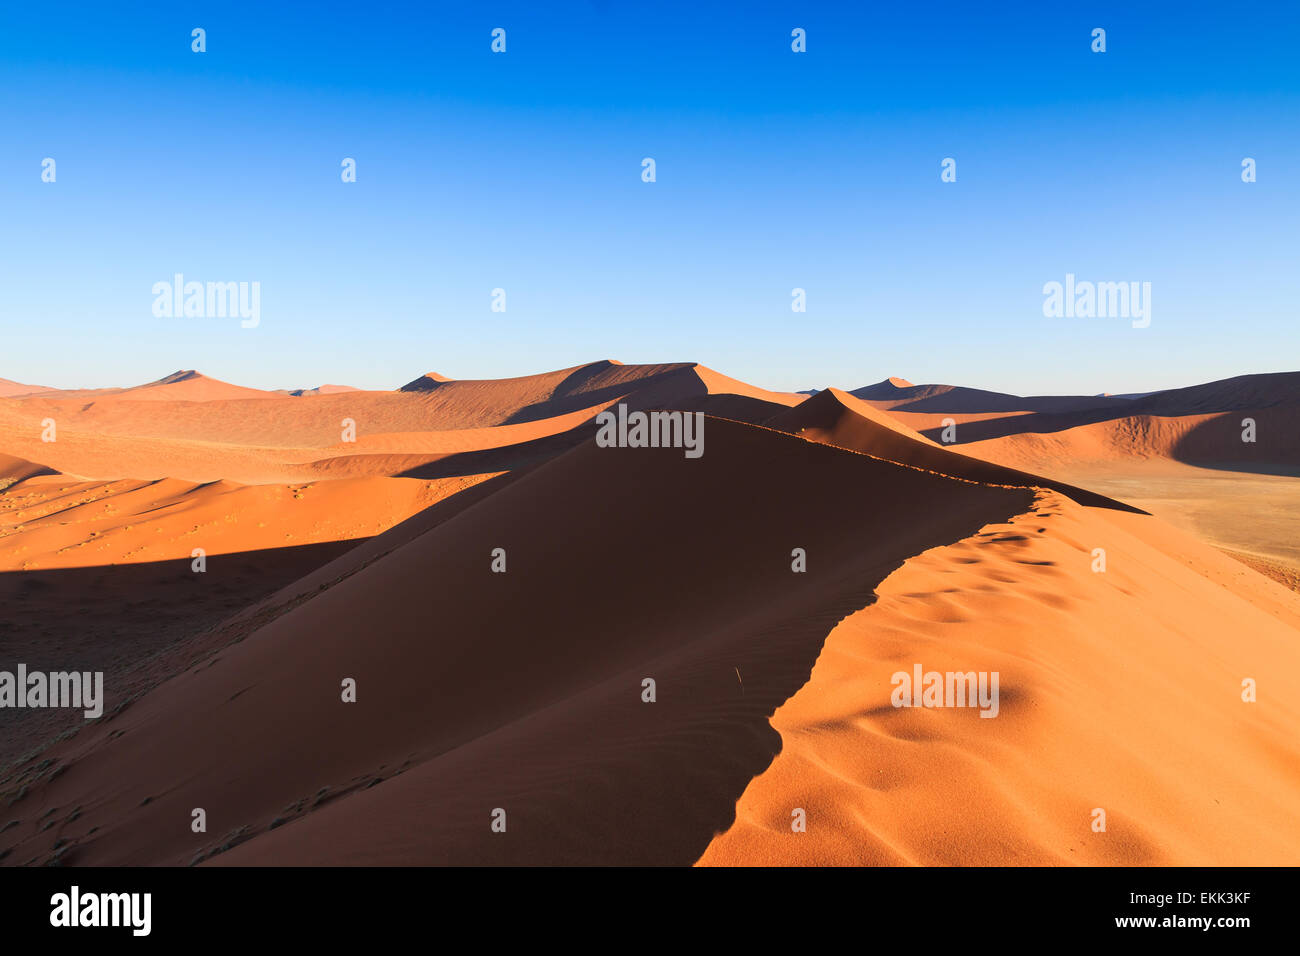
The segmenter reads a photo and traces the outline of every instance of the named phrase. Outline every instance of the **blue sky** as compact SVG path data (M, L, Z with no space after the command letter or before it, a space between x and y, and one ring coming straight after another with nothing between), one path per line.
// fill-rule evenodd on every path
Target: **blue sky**
M1300 368L1300 8L1289 4L913 4L637 4L591 1L566 3L8 5L0 21L0 281L0 377L64 387L135 384L187 367L245 385L270 388L336 383L390 388L431 370L462 379L526 374L609 357L628 362L697 361L767 388L854 387L892 375L1026 393L1145 391L1247 373ZM1152 325L1134 330L1126 319L1044 318L1042 286L1069 273L1086 280L1151 282ZM261 282L261 325L251 330L228 318L155 318L151 287L179 272L189 280ZM507 29L507 53L490 52L492 28ZM1090 52L1092 28L1107 29L1107 53ZM340 182L342 158L357 159L357 183ZM942 158L957 159L957 183L940 182ZM190 52L192 28L207 30L207 53ZM807 30L807 53L790 52L792 28ZM1241 183L1240 162L1257 160L1258 182ZM42 158L57 160L57 182L41 183ZM807 312L790 311L793 287L807 290ZM657 182L641 182L641 159L656 159ZM507 312L490 311L492 289L506 289Z

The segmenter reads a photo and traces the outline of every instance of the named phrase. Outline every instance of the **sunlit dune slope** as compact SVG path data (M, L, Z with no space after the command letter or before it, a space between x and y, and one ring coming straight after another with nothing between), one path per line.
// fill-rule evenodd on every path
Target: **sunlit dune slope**
M807 684L775 712L772 722L782 738L782 750L770 768L751 782L738 803L738 820L710 844L701 864L1152 865L1295 865L1300 862L1300 834L1291 823L1300 813L1300 674L1294 666L1300 634L1300 597L1150 517L1081 507L1056 493L1043 491L1033 511L910 559L881 585L878 602L846 618L831 633ZM996 718L981 718L976 709L892 707L892 675L919 663L927 670L1000 673L1000 707ZM1242 702L1245 678L1258 681L1258 703ZM793 808L806 811L807 832L791 831ZM1097 808L1105 811L1105 833L1092 830ZM1105 549L1105 572L1095 572L1095 548Z
M67 476L34 477L0 492L0 571L98 566L175 559L189 561L194 548L215 555L374 536L439 499L439 484L416 479L372 478L287 485L246 486L224 481L197 484L168 478L150 482L126 479L108 482L70 480Z

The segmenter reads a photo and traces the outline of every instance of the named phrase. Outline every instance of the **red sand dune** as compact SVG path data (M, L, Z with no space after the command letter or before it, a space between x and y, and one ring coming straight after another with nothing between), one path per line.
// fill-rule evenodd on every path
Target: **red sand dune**
M0 454L0 490L16 483L38 475L57 474L55 470L47 466L5 454Z
M482 479L432 480L373 478L289 485L244 486L224 480L200 484L173 479L85 481L9 456L0 456L0 602L7 610L3 647L9 662L72 658L80 669L101 669L123 697L158 682L148 663L150 655L237 612L408 517ZM6 721L17 720L26 741L0 737L0 766L35 744L82 722L74 711L44 710L6 713ZM206 566L201 575L193 571L194 549L202 549Z
M343 541L373 536L440 498L435 483L416 479L368 478L303 484L246 486L222 480L201 484L169 479L154 480L78 481L62 475L29 478L0 497L0 571L97 566L190 558L193 548L202 548L209 556L328 541ZM22 548L6 549L3 540L21 532Z
M449 377L444 376L436 372L429 372L401 387L401 391L426 391L431 390L440 384L452 381Z
M938 433L944 417L956 419L959 443L985 442L1010 437L1004 444L1010 456L1041 441L1044 452L1057 440L1060 459L1075 461L1079 452L1098 459L1163 457L1196 463L1253 462L1293 465L1300 463L1300 372L1242 376L1186 388L1166 390L1136 398L1022 399L1005 395L1006 403L968 400L967 391L938 385L920 387L935 390L918 400L897 401L877 397L879 385L854 392L918 431ZM1242 419L1253 418L1260 434L1254 444L1241 442ZM1019 459L1028 462L1035 460L1032 450ZM1077 401L1081 407L1070 409L1066 403ZM999 446L986 444L982 450L992 451Z
M933 438L941 435L946 419L956 422L955 435L961 453L1010 467L1056 478L1129 502L1229 551L1275 579L1293 584L1300 576L1300 488L1293 479L1300 476L1300 372L1243 376L1124 399L1122 405L1067 411L968 412L944 410L967 406L946 401L942 390L929 400L931 411L904 411L918 406L873 401L896 420Z
M879 601L842 620L830 634L809 680L771 719L782 738L782 752L741 796L734 825L710 843L701 864L793 865L1295 865L1300 859L1300 834L1292 824L1300 801L1300 747L1294 731L1300 720L1300 675L1294 667L1300 598L1229 559L1145 516L1082 508L1054 492L1043 492L1033 510L964 540L911 558L878 588ZM974 711L891 707L891 675L920 661L928 670L1000 672L999 717L985 721ZM1247 676L1269 686L1269 705L1243 703L1240 684ZM1092 573L1092 547L1107 549L1107 572ZM806 811L807 832L791 832L793 807ZM1106 832L1091 830L1095 807L1106 810Z
M287 394L297 397L326 394L337 394L361 391L351 386L324 384L313 388L288 390Z
M0 378L0 398L8 398L40 392L49 391L48 387L40 386L27 385L6 379Z
M45 755L67 771L29 784L29 795L12 809L24 822L0 837L18 861L49 856L58 833L72 842L69 862L188 862L234 840L269 837L262 861L305 862L322 853L360 861L640 860L690 863L728 818L738 790L771 759L773 741L765 716L800 685L833 621L869 599L871 586L910 552L967 534L995 515L1003 519L1028 503L1029 493L953 481L746 425L710 420L705 457L689 461L676 449L599 449L591 442L545 464L309 600ZM628 507L617 522L589 503L609 487L656 507ZM208 836L158 825L201 804L213 822ZM81 808L77 819L40 831L27 806ZM505 802L518 829L512 839L492 843L487 814ZM789 552L806 547L817 573L792 574ZM660 700L651 706L639 699L643 676L660 680ZM358 680L358 705L341 704L338 689L344 676ZM491 573L490 551L507 548L508 573ZM879 507L861 507L863 486L877 490ZM121 783L109 794L96 783L107 772ZM362 799L338 797L385 779ZM305 813L319 801L330 813ZM272 821L305 817L271 830ZM733 494L742 481L754 496Z
M243 399L279 399L284 397L279 393L241 387L207 377L193 370L184 370L173 373L155 382L122 391L109 398L114 401L185 401L198 402L227 401Z
M130 401L181 401L198 402L283 397L284 393L269 392L235 385L210 378L193 370L181 370L155 381L138 386L79 389L47 389L35 390L23 396L67 402L106 401L110 399L120 399ZM0 391L0 397L20 397L16 395L5 395Z
M26 711L0 743L0 797L13 824L0 831L3 864L628 863L1300 863L1300 842L1289 825L1300 809L1296 648L1300 596L1157 519L1058 479L1091 453L1100 482L1136 460L1177 473L1177 459L1220 448L1243 414L1255 415L1286 464L1290 376L1244 378L1142 397L1042 399L886 380L864 400L832 388L810 398L756 388L695 364L639 365L599 362L524 378L456 382L431 374L396 392L261 393L186 372L140 387L0 399L0 599L13 611L7 646L23 660L105 669L109 714L90 723L53 711ZM928 669L999 670L1003 695L997 720L966 710L898 710L889 705L890 675L919 661ZM593 415L615 404L706 411L705 453L595 447ZM919 434L936 416L958 419L959 452ZM1259 704L1240 701L1242 678L1261 677ZM339 700L343 677L358 681L358 703ZM189 830L192 808L208 811L208 833ZM209 571L190 571L191 548L207 550ZM1091 832L1093 808L1108 810L1108 832ZM507 810L507 834L488 827L495 807ZM807 811L808 832L790 831L792 809ZM806 548L807 571L791 571L792 548ZM58 440L41 442L43 419L57 420ZM496 547L507 550L507 573L490 569ZM654 704L640 698L645 677L657 681ZM1106 549L1107 571L1093 572L1094 548ZM355 422L357 441L340 441L344 418Z
M1300 404L1209 414L1189 414L1175 417L1131 416L1043 433L1030 431L970 443L963 448L973 455L1024 467L1047 468L1094 463L1168 461L1249 470L1300 467ZM1245 419L1255 422L1255 442L1242 441Z
M625 365L610 359L539 375L497 380L434 380L428 375L403 387L403 391L419 391L436 400L433 407L444 417L439 428L464 428L532 421L567 414L582 408L630 399L640 407L676 407L688 399L725 394L782 404L793 404L801 397L766 391L727 377L692 362L660 365Z
M1244 711L1237 695L1241 675L1276 672L1292 652L1300 598L1144 517L1082 507L1054 494L962 481L739 423L708 421L706 456L693 462L673 449L597 449L592 441L497 488L277 614L104 722L45 752L46 770L18 772L28 791L11 809L19 823L0 838L15 862L237 863L550 862L1071 862L1241 861L1295 861L1300 849L1275 829L1300 803L1285 764L1296 765L1290 680L1270 707ZM1005 672L1002 724L962 712L899 712L878 703L891 671L912 660ZM1227 756L1178 730L1217 721ZM204 805L212 822L208 835L164 825ZM1137 656L1123 625L1150 614L1152 636ZM809 807L810 833L787 836L789 806ZM619 520L590 504L606 488L620 488ZM1111 807L1109 835L1091 834L1088 813L1097 804ZM1143 720L1162 745L1134 748L1129 727ZM1212 633L1245 620L1244 638L1218 649ZM1091 572L1091 546L1111 549L1111 571ZM791 573L790 547L807 547L809 572ZM338 700L342 677L358 680L358 704ZM1191 759L1206 796L1183 796ZM509 572L491 573L490 550L507 548ZM493 808L507 809L508 834L490 832ZM657 679L658 701L641 702L641 678ZM870 633L866 647L840 649L844 636ZM1261 812L1250 794L1263 790L1272 809ZM40 822L26 807L55 808ZM1136 694L1123 675L1146 682Z
M1300 372L1285 372L1238 376L1199 385L1156 392L1136 400L1137 409L1141 414L1160 415L1182 415L1229 411L1296 403L1300 398Z
M848 393L832 388L821 392L799 405L767 421L768 426L806 438L947 475L988 484L1055 488L1084 504L1125 508L1126 506L1090 491L951 451L914 432L886 413L875 409Z
M64 472L95 478L178 478L199 482L226 478L244 483L283 482L318 478L413 474L447 456L538 441L568 430L612 404L624 401L634 408L696 408L745 420L759 420L803 398L758 389L694 364L628 365L605 361L517 379L445 382L432 389L391 392L352 391L299 396L239 388L187 371L135 389L41 395L0 402L0 447L26 457L38 457ZM447 465L461 474L502 470L498 458L508 466L538 460L535 454L496 456L485 464ZM42 443L43 422L57 422L58 442ZM540 447L544 458L575 443L554 441ZM357 441L342 442L350 423Z
M905 380L891 377L879 383L852 390L849 394L891 410L919 413L934 413L953 414L1029 412L1048 413L1061 413L1095 409L1123 409L1129 400L1111 396L1035 396L1025 397L967 387L935 384L913 385Z

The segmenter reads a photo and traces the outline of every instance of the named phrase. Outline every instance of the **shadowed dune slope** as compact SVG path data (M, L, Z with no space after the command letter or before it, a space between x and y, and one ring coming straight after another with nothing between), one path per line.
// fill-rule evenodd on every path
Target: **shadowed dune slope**
M366 538L377 540L408 516L436 510L430 506L469 487L483 477L432 481L391 478L369 478L280 486L246 486L224 481L196 484L173 479L88 481L48 473L39 466L0 459L0 473L34 474L9 486L0 476L0 605L5 611L0 640L1 669L22 661L35 669L75 666L80 670L101 671L118 702L169 677L199 656L203 631L225 618L260 607L259 601L291 582L301 580ZM17 755L40 747L57 734L83 724L80 712L60 708L4 710L5 733L0 735L0 769ZM201 573L195 568L196 548L202 551Z
M1045 406L1016 410L977 412L954 403L942 404L944 392L920 402L872 401L903 423L932 437L940 433L944 416L949 414L958 421L957 440L980 457L1030 468L1049 468L1059 463L1073 468L1081 463L1120 463L1166 459L1193 465L1246 471L1293 473L1300 464L1300 371L1242 376L1190 387L1163 391L1132 399L1106 399L1113 404L1073 409ZM1255 441L1241 440L1250 420L1254 423Z
M769 420L767 426L813 440L963 479L991 484L1054 488L1083 504L1133 510L1130 506L1098 494L1057 481L957 453L938 445L882 412L844 392L832 388L821 392L795 407Z
M56 470L44 465L11 455L0 454L0 486L5 487L39 475L54 475L59 474Z
M966 443L963 448L978 456L1013 466L1047 468L1104 465L1129 468L1135 463L1166 461L1243 471L1293 473L1300 468L1300 403L1209 414L1192 414L1175 417L1137 416L1087 424L1048 432L1030 431ZM1253 441L1244 441L1248 420L1253 423Z
M1132 404L1129 400L1115 396L1033 396L1025 397L974 388L938 384L912 385L901 379L891 378L875 384L851 390L849 394L856 398L893 410L918 413L964 414L1025 412L1050 413L1075 412L1090 409L1121 409Z
M875 585L909 555L961 538L1026 508L1031 492L962 482L735 422L709 419L704 457L687 460L678 449L599 449L592 441L480 495L469 506L342 579L46 754L46 769L24 768L0 786L6 800L28 787L7 812L20 823L0 836L7 862L128 863L525 863L690 863L730 821L737 797L777 750L768 716L805 681L826 635L839 619L870 602ZM189 832L190 810L207 809L208 833ZM507 810L507 835L489 830L493 808ZM339 700L343 679L356 679L357 703ZM791 571L794 548L807 549L807 572ZM493 548L506 551L507 572L491 571ZM656 680L656 702L642 702L644 678Z
M783 750L740 799L735 823L713 841L699 862L708 865L1297 865L1300 861L1300 744L1294 730L1300 723L1300 597L1149 516L1085 508L1045 490L1032 511L911 559L886 579L874 604L846 618L831 633L806 685L772 716ZM895 708L891 675L920 663L927 672L999 672L1000 709L990 720L967 708ZM1242 679L1258 680L1259 702L1242 701ZM807 831L791 831L792 807L806 811ZM1094 547L1106 549L1106 572L1094 572ZM1106 832L1092 831L1095 808L1105 810Z
M1134 413L1168 416L1234 411L1244 409L1269 407L1274 405L1300 403L1300 372L1279 372L1244 375L1198 385L1160 391L1134 401Z

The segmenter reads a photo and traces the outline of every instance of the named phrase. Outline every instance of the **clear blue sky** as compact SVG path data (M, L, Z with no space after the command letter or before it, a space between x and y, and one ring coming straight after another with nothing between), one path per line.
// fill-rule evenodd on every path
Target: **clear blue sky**
M891 375L1030 393L1143 391L1250 372L1300 368L1300 9L1293 3L732 4L586 3L259 3L7 4L0 27L0 377L65 387L133 384L186 368L267 389L332 383L391 388L432 369L457 378L515 376L608 357L630 362L697 361L767 388L854 387ZM1042 285L1070 272L1082 279L1152 282L1152 326L1138 331L1123 319L1044 319ZM199 281L260 281L262 325L248 330L228 318L154 318L151 286L179 272ZM957 158L958 182L940 183L940 160ZM507 29L507 54L489 52L492 28ZM340 182L342 158L358 160L358 183ZM792 28L807 29L808 53L790 52ZM207 53L191 53L191 28L207 29ZM1240 161L1257 159L1258 183L1241 183ZM807 289L808 312L791 312L790 289ZM1092 28L1107 29L1107 53L1090 52ZM507 313L489 311L494 287L507 289ZM45 156L57 160L57 183L39 181ZM644 156L656 158L658 182L640 181Z

